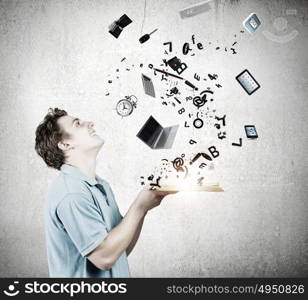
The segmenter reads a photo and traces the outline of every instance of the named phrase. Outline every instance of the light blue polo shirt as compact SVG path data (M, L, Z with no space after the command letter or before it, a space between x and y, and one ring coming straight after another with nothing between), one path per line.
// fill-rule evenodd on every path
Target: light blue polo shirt
M54 181L49 188L45 205L45 226L49 271L50 277L96 277L100 278L121 277L130 277L130 273L127 258L126 252L123 253L114 264L110 270L100 270L85 257L100 244L105 238L110 230L119 224L123 217L121 216L112 191L108 183L96 175L96 180L92 179L83 174L78 168L63 163L59 176ZM94 184L101 184L105 190L108 202L106 200L105 196Z

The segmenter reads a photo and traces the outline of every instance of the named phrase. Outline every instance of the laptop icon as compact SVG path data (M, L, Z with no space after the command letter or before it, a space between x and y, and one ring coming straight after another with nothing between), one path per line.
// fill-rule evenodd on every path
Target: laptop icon
M136 136L140 139L151 148L154 149L168 149L172 148L173 143L175 139L176 134L179 127L179 125L172 126L164 128L153 118L155 117L150 116L149 118L137 134Z

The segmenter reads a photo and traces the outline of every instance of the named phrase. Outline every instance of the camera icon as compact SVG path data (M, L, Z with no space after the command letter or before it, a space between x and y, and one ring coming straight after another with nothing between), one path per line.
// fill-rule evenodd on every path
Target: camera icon
M8 287L8 291L5 290L3 291L5 295L10 296L15 296L19 294L20 292L19 290L15 290L15 283L16 285L20 282L18 281L14 281L14 284L9 285Z
M293 30L287 34L282 34L287 31L288 25L288 20L283 17L279 17L273 20L273 26L277 33L281 33L279 34L275 34L267 30L262 31L263 35L268 39L274 42L281 43L287 43L295 38L299 33L297 30ZM287 10L286 11L286 15L296 15L298 10L294 9L289 9Z

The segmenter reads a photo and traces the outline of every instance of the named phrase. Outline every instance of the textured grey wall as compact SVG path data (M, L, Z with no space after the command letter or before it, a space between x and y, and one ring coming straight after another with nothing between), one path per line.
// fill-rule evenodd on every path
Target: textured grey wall
M225 193L182 193L166 198L160 206L148 214L139 242L129 260L133 276L145 277L240 276L308 276L307 251L308 246L307 163L307 119L308 115L307 44L307 1L236 1L212 0L212 11L182 20L178 13L179 9L198 2L194 0L167 1L161 0L147 0L143 33L159 28L147 43L140 45L138 41L142 27L144 0L66 1L0 1L0 132L1 150L0 171L1 185L0 276L48 276L42 213L44 197L48 185L56 175L55 171L48 169L34 151L34 130L50 107L62 107L72 114L94 122L106 141L98 160L98 173L109 181L113 188L122 213L125 213L140 188L139 176L149 174L162 158L171 158L188 151L201 151L214 144L221 152L209 177L216 178L225 189ZM144 96L140 78L141 71L151 74L147 64L160 64L165 48L163 42L173 41L174 50L185 61L181 52L182 43L190 40L192 34L207 46L204 52L186 58L189 68L184 75L192 78L195 71L205 76L209 73L218 73L223 88L216 90L216 109L227 114L227 140L219 141L215 135L203 139L199 132L183 128L183 119L172 106L162 106L160 100ZM158 117L162 124L181 124L173 150L152 151L134 136L150 113ZM268 30L275 33L272 22L279 16L287 17L290 26L276 35L285 35L295 29L299 35L287 43L276 43L266 38L261 31ZM248 96L233 78L245 68L249 69L262 86L254 95ZM122 119L115 112L115 102L129 94L135 94L139 100L138 107L130 117ZM257 12L263 25L255 35L240 34L242 20L252 12ZM133 21L117 40L108 33L108 25L125 12ZM255 124L259 134L259 140L249 142L244 135L242 126L248 123ZM231 45L234 40L238 40L237 55L214 50L213 45ZM243 148L232 147L230 143L243 136ZM192 135L202 140L192 147L187 142ZM286 16L286 9L297 9L297 16ZM120 80L115 78L116 68L120 68ZM139 68L140 62L145 64L144 71ZM135 69L124 71L133 64ZM108 85L110 77L114 82Z

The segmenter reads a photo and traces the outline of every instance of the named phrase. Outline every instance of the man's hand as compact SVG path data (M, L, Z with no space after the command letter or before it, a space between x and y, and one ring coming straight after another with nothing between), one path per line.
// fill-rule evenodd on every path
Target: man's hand
M148 187L147 187L142 190L139 193L136 199L136 203L139 208L145 213L151 209L159 205L164 197L170 194L173 194L177 192L171 191L166 191L152 190Z
M128 255L134 247L138 239L143 222L144 216L146 215L147 211L159 205L165 196L176 193L176 192L152 190L148 187L139 192L137 197L120 223L112 229L98 247L86 256L97 268L104 270L110 269L115 262L124 251L126 251Z

